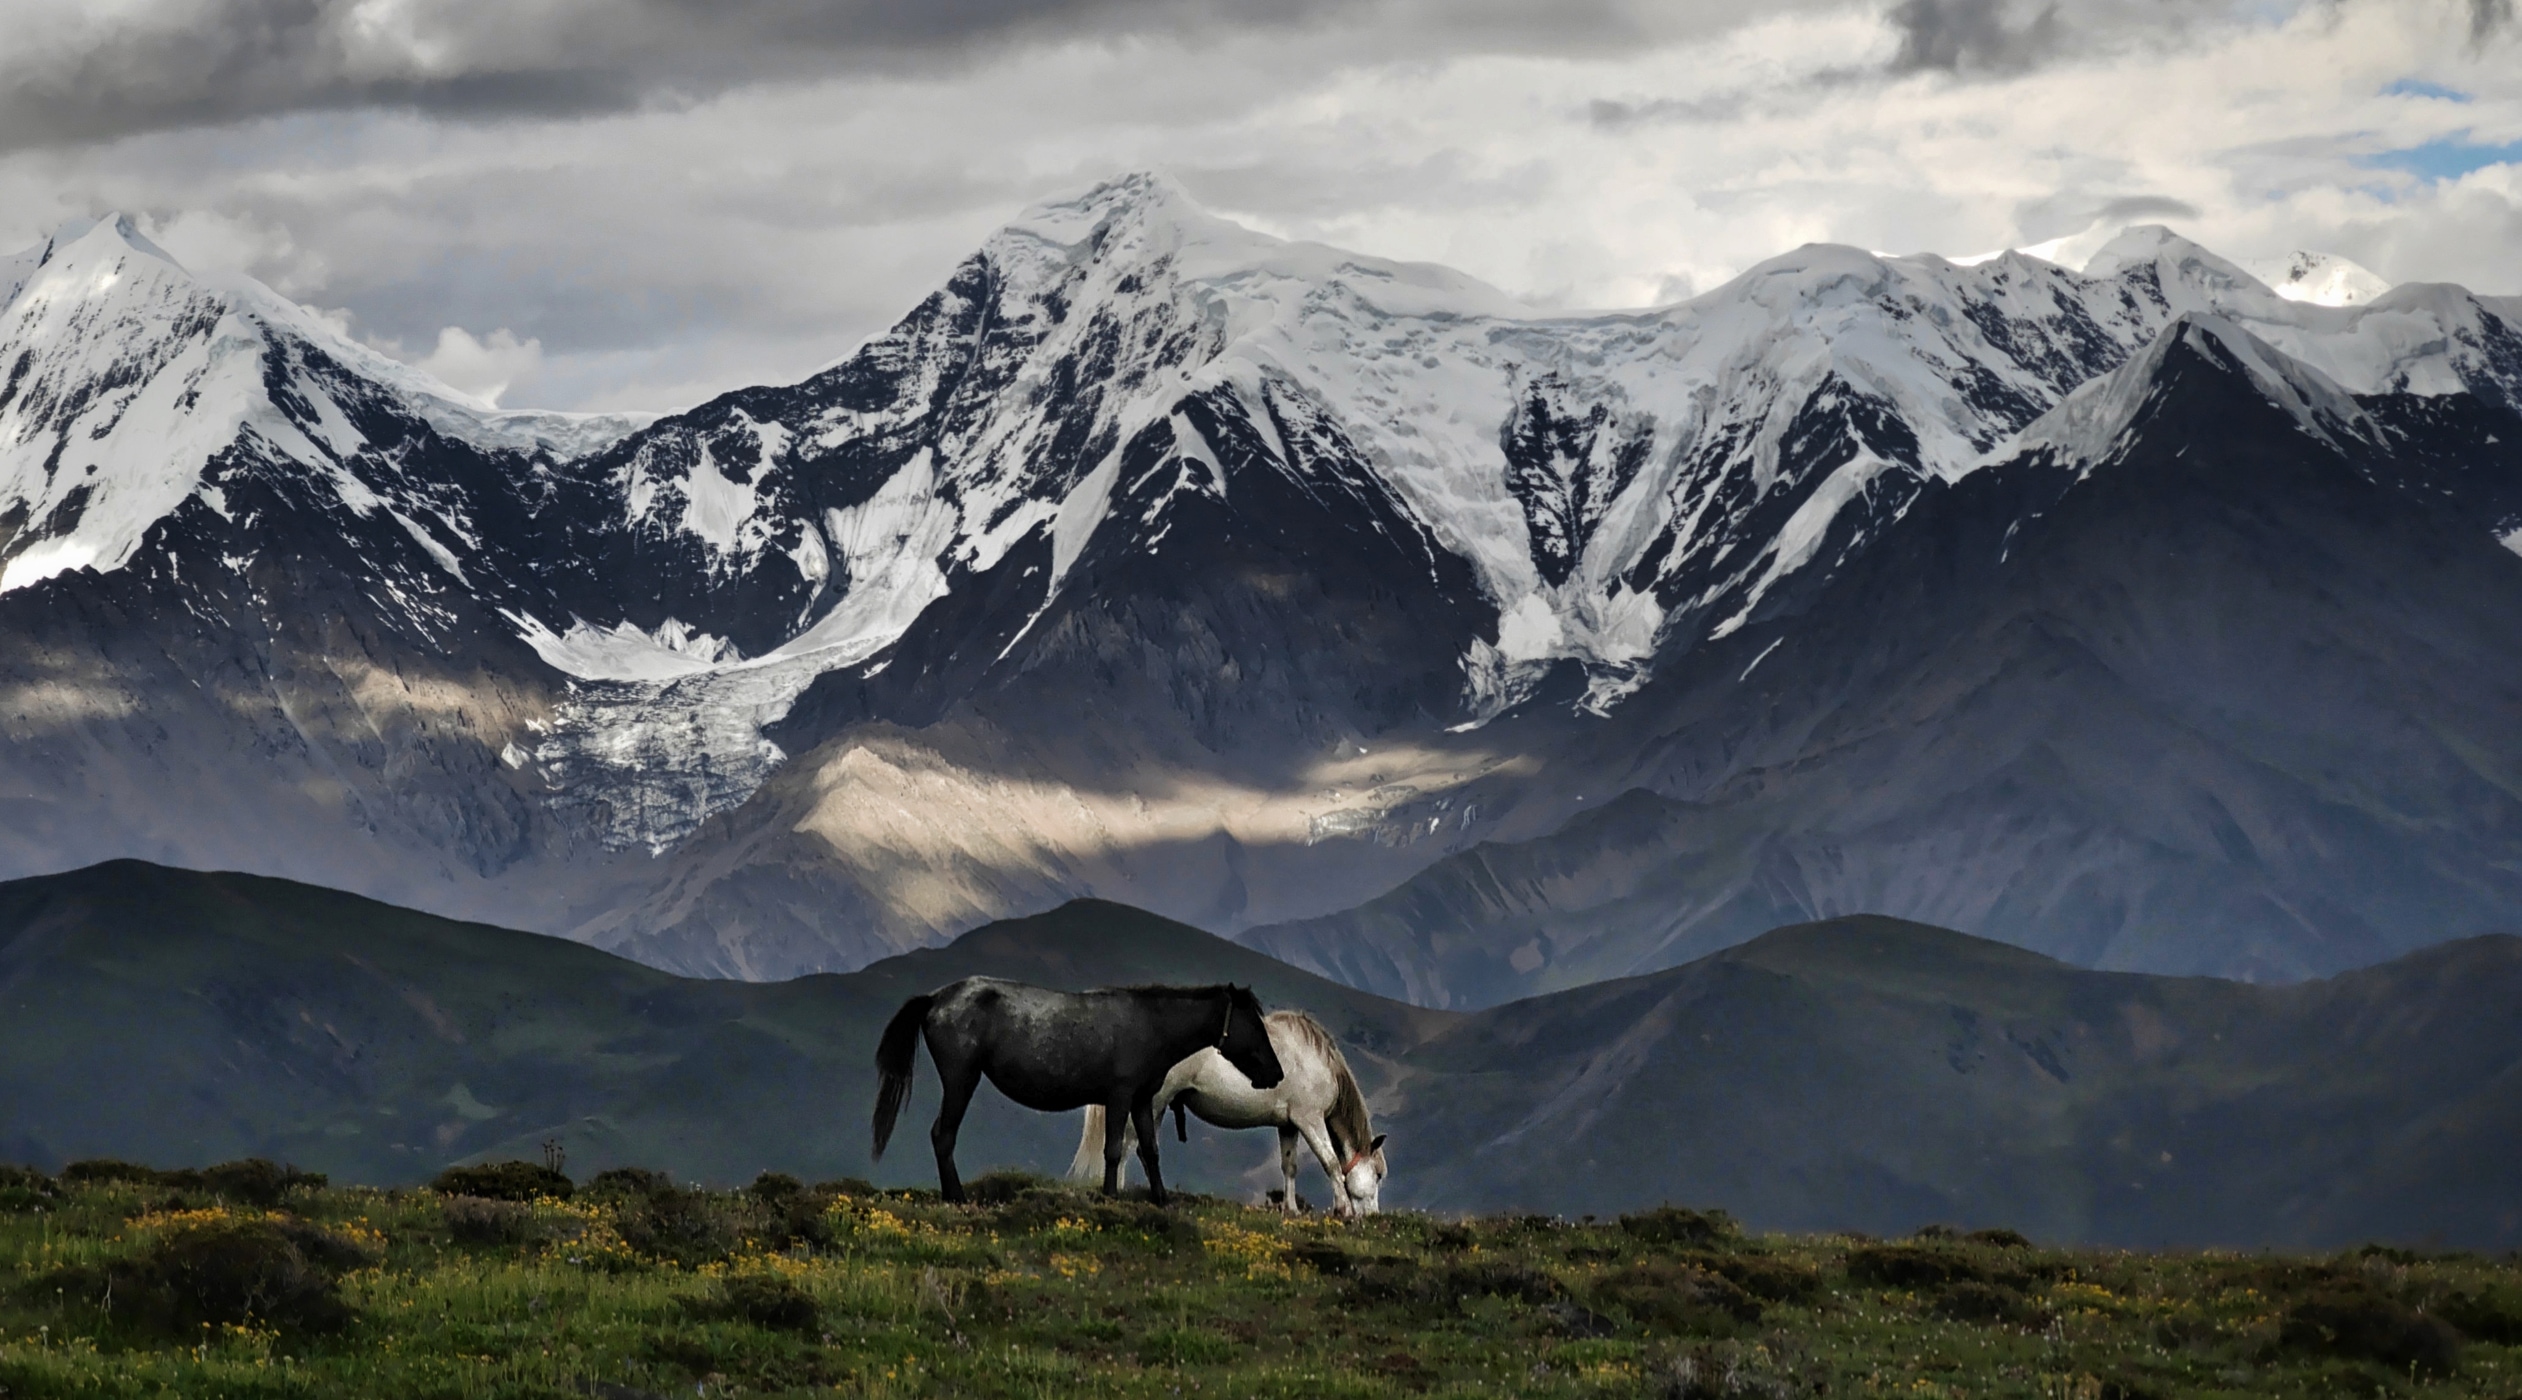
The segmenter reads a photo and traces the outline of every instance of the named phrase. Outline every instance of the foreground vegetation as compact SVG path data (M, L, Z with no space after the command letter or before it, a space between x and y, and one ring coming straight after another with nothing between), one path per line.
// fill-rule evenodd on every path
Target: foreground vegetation
M2002 1232L1931 1231L1904 1241L1744 1235L1719 1216L1669 1208L1612 1221L1388 1215L1353 1224L1191 1199L1166 1210L1009 1175L974 1182L974 1206L944 1206L931 1195L765 1176L741 1192L691 1191L647 1172L610 1171L582 1184L528 1163L450 1171L432 1191L337 1188L261 1162L169 1174L118 1163L78 1163L54 1178L0 1167L0 1396L640 1397L669 1395L1248 1396L2017 1396L2370 1395L2522 1397L2522 1269L2515 1260L2370 1249L2324 1258L2051 1250Z

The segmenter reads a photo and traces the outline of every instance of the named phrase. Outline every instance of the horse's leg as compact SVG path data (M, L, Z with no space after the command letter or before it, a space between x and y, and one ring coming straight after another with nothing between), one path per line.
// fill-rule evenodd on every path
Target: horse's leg
M1103 1192L1107 1195L1118 1195L1122 1182L1122 1164L1128 1150L1133 1129L1128 1104L1105 1105L1105 1127Z
M1278 1129L1279 1153L1284 1185L1282 1196L1282 1211L1291 1215L1297 1213L1298 1171L1296 1153L1298 1134L1292 1125L1281 1125Z
M968 1063L958 1063L950 1073L942 1063L939 1067L944 1085L943 1105L930 1133L939 1173L941 1197L946 1201L959 1203L966 1199L954 1161L954 1153L960 1125L979 1081L981 1071Z
M1132 1105L1130 1111L1131 1120L1139 1141L1139 1157L1149 1183L1151 1201L1161 1206L1168 1200L1159 1165L1155 1112L1152 1100L1140 1100Z
M1354 1211L1348 1195L1342 1165L1321 1116L1308 1114L1296 1117L1292 1126L1304 1139L1331 1179L1334 1214L1346 1216ZM1294 1169L1292 1151L1288 1156L1291 1187L1292 1193Z

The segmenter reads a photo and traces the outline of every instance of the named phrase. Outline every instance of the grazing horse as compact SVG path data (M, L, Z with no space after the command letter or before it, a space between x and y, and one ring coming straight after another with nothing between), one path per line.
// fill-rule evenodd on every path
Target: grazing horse
M1296 1210L1297 1142L1301 1136L1332 1181L1335 1214L1373 1214L1379 1207L1380 1188L1386 1174L1384 1136L1375 1134L1359 1085L1335 1039L1317 1020L1300 1011L1278 1011L1265 1018L1270 1042L1287 1073L1276 1085L1259 1084L1214 1050L1202 1049L1172 1068L1153 1098L1158 1118L1169 1105L1176 1114L1178 1135L1185 1135L1180 1117L1185 1106L1211 1124L1230 1129L1275 1126L1279 1132L1280 1162L1285 1181L1282 1209ZM1110 1119L1099 1106L1089 1106L1071 1177L1088 1177ZM1133 1127L1122 1126L1124 1150ZM1105 1154L1117 1163L1119 1149Z
M931 1133L944 1200L965 1199L953 1157L959 1126L982 1076L1024 1107L1056 1113L1094 1104L1108 1114L1104 1191L1119 1191L1125 1126L1137 1123L1140 1156L1154 1202L1167 1200L1154 1145L1154 1097L1168 1070L1195 1052L1212 1049L1257 1085L1275 1085L1284 1077L1256 996L1238 986L1109 988L1071 994L993 978L976 976L908 1000L885 1027L876 1056L881 1082L873 1119L873 1156L880 1159L910 1090L917 1041L923 1037L943 1081L943 1103Z

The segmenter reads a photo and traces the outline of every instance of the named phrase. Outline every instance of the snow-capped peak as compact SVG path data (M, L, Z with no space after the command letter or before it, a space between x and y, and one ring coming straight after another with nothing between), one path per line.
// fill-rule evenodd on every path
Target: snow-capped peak
M2353 396L2320 370L2287 355L2226 316L2189 311L2176 318L2144 351L2108 374L2089 381L1989 457L1993 461L2045 451L2055 462L2087 472L2115 456L2138 421L2147 397L2160 381L2164 360L2177 350L2186 350L2238 370L2273 404L2286 411L2305 433L2337 447L2345 437L2378 446L2384 434Z
M2336 254L2299 250L2247 264L2248 269L2282 298L2327 307L2340 307L2367 304L2391 289L2392 284L2365 268Z

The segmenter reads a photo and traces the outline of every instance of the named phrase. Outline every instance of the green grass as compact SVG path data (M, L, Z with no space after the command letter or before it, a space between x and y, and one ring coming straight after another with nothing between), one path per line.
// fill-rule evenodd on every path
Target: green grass
M69 1181L0 1174L0 1390L10 1400L57 1396L637 1397L641 1395L1272 1396L1499 1395L2171 1397L2201 1395L2522 1396L2522 1268L2513 1260L2372 1250L2322 1257L2055 1250L1983 1234L1878 1242L1847 1236L1743 1236L1721 1218L1671 1210L1615 1222L1390 1215L1350 1224L1194 1198L1165 1210L1008 1175L975 1183L980 1205L949 1207L928 1194L769 1178L742 1192L698 1192L615 1173L560 1197L501 1202L415 1190L316 1187L252 1175L128 1178ZM295 1294L223 1262L225 1249L288 1271ZM257 1299L305 1303L278 1324Z

